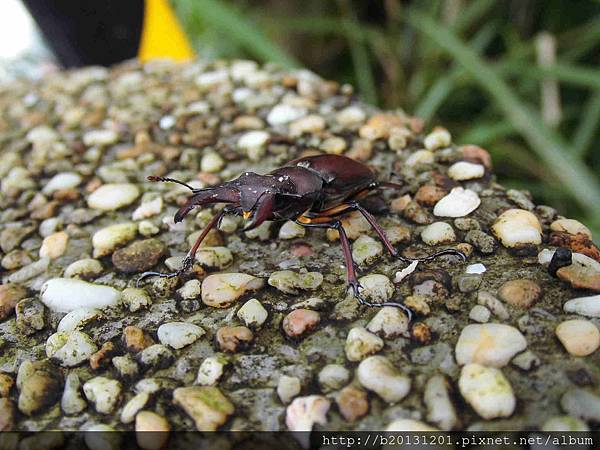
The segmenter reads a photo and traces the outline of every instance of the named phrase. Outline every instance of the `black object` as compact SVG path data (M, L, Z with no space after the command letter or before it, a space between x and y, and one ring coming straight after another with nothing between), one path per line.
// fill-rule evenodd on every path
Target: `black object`
M144 0L22 0L40 28L48 44L64 67L71 68L89 65L109 65L136 57L139 48L144 18Z
M550 262L548 267L548 271L552 276L556 277L556 271L562 267L568 266L572 264L572 252L570 249L563 247L558 247L555 252Z

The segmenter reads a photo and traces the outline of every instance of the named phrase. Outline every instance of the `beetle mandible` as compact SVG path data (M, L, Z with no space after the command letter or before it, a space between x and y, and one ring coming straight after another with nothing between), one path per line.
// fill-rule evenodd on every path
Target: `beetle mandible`
M360 304L379 307L392 306L402 308L411 318L411 311L399 302L372 303L366 300L360 293L361 286L357 279L348 237L340 220L341 216L351 211L359 211L369 223L389 252L391 256L405 262L419 261L424 263L442 255L455 255L466 261L466 256L456 249L446 249L423 258L405 258L395 249L374 217L359 201L378 188L399 188L398 184L377 181L374 172L367 166L348 157L336 155L318 155L296 159L264 175L246 172L235 179L214 187L196 189L181 181L166 177L148 176L149 181L178 183L190 189L193 193L174 216L174 222L180 222L194 208L216 203L227 203L225 207L211 219L186 256L180 269L172 273L144 272L137 282L149 276L175 277L190 269L199 246L210 230L219 224L225 214L241 215L245 221L244 231L253 229L267 220L292 220L305 227L330 228L338 231L346 266L347 281Z

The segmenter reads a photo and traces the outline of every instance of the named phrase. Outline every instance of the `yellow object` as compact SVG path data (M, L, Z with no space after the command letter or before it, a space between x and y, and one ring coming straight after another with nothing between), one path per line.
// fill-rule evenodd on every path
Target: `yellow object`
M168 58L177 61L185 61L194 58L194 53L186 36L179 24L167 0L145 0L145 6L142 33L138 55L139 59L143 62L154 59L161 58Z

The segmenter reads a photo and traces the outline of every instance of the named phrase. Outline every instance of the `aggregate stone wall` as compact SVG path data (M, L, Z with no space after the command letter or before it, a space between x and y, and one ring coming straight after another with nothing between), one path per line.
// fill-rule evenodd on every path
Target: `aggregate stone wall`
M600 423L599 369L600 257L586 226L560 216L553 208L534 204L528 194L496 184L489 153L478 146L456 146L449 131L427 125L401 111L381 112L357 100L351 87L327 81L307 71L287 72L245 61L226 63L122 65L113 69L93 68L55 74L36 82L19 82L0 88L0 238L2 281L0 288L0 430L75 429L230 429L234 430L369 429L588 429ZM170 176L198 188L217 185L246 171L264 173L296 157L323 153L344 155L370 165L381 179L403 184L401 189L387 189L365 200L405 258L422 257L450 247L467 254L466 263L452 255L413 265L391 258L358 212L344 218L365 295L373 301L402 301L414 312L412 321L399 309L361 307L347 291L345 269L336 231L303 228L293 222L270 223L245 233L241 218L229 216L206 239L191 270L179 278L148 278L136 289L136 280L144 270L176 271L191 244L220 206L194 210L181 224L172 221L190 191L177 184L148 182L147 175Z

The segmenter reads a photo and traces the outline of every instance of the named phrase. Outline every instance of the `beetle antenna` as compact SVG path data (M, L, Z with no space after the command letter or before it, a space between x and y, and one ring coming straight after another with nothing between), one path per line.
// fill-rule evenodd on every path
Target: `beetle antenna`
M171 178L167 177L155 176L153 176L152 175L147 177L148 180L154 182L171 182L179 184L184 186L191 190L193 193L197 190L185 182Z

